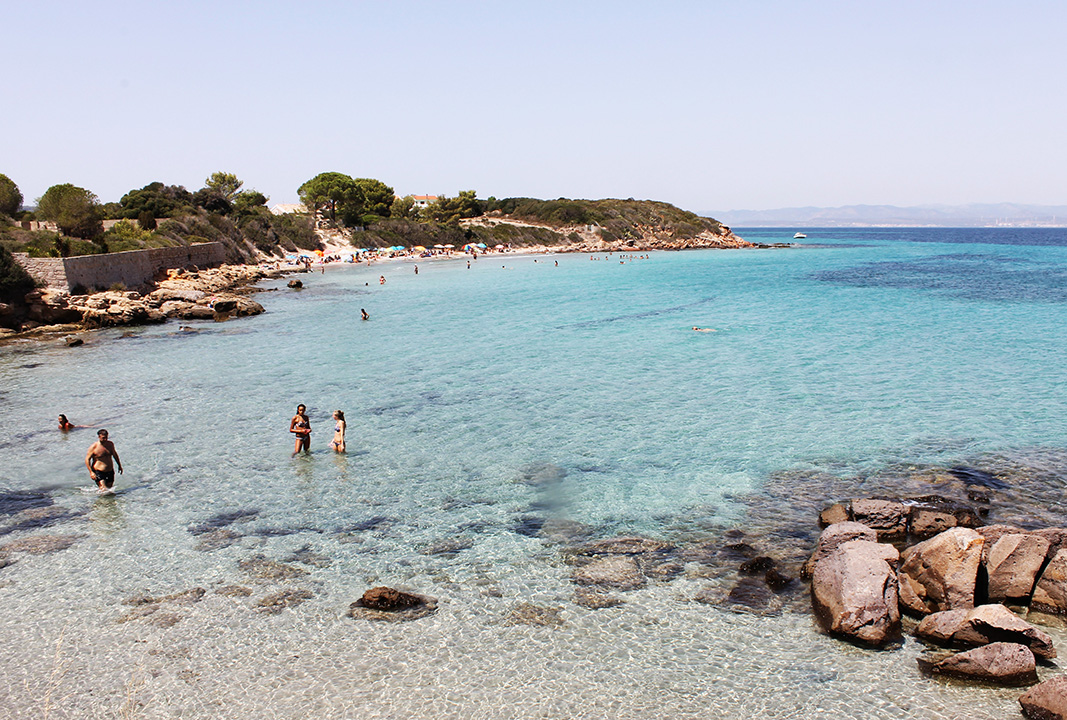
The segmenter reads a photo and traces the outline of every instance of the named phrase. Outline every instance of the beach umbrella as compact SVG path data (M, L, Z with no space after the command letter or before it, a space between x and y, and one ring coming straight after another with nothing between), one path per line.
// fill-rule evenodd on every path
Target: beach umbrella
M444 244L444 248L449 249L453 249L455 246L451 244L446 244L445 246Z
M499 244L495 246L495 249L502 249L504 246L501 244Z
M477 242L476 247L483 249L487 249L487 245L483 243L478 243Z
M423 251L427 249L423 246L419 245L417 246L413 246L412 249L414 251Z
M401 251L405 250L405 246L401 246L397 245L398 246L393 246L389 249L391 250L396 251Z
M433 247L436 249L444 249L444 245L439 244L435 244Z

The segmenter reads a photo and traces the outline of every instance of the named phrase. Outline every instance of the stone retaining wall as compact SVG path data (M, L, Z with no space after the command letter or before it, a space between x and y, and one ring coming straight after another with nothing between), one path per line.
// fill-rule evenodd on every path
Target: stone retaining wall
M226 260L225 246L221 243L213 242L192 245L63 258L32 258L17 252L15 257L34 279L44 283L50 288L68 291L84 291L105 290L119 282L129 289L134 289L151 283L159 272L167 269L216 267Z

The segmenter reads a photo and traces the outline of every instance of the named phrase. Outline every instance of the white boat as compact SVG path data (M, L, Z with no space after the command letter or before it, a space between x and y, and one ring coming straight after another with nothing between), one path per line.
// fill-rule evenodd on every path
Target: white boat
M799 239L804 239L808 236L800 232L798 232L794 234L793 238L794 240Z

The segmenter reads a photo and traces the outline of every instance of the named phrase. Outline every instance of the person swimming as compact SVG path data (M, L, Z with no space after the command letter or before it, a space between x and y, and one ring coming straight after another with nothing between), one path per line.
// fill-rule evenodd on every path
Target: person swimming
M361 308L361 312L362 320L367 321L365 320L369 320L369 315L365 309Z
M310 453L310 441L311 429L310 422L306 413L306 406L302 404L297 406L296 413L291 420L290 427L290 432L296 436L295 441L295 446L291 457L295 457L302 450L306 453Z
M343 411L337 410L332 414L336 422L335 427L335 434L332 443L335 452L343 454L346 450L345 440L346 424Z
M72 423L71 423L63 413L58 416L58 429L64 432L66 432L77 427Z

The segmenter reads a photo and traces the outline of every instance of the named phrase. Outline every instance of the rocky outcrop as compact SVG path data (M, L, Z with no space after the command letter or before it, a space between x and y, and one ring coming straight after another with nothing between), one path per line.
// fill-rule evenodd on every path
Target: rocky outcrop
M1036 655L1043 658L1053 658L1057 656L1051 637L1020 618L1001 604L987 604L968 610L956 610L934 613L924 618L916 630L917 636L935 643L958 646L979 646L997 642L1012 642L1027 646Z
M805 579L811 579L816 563L821 559L828 556L842 544L854 540L865 540L871 542L877 542L877 532L865 525L855 522L847 521L833 524L824 530L820 536L815 551L802 567L801 576Z
M1042 573L1035 587L1031 602L1031 608L1041 612L1056 614L1067 614L1067 549L1062 549L1057 551Z
M963 652L946 656L920 657L917 662L921 670L930 674L937 674L955 677L971 681L1009 686L1030 685L1037 682L1036 663L1033 652L1027 647L1016 643L997 642Z
M856 499L851 502L852 516L855 522L862 524L876 531L880 540L892 540L905 538L907 531L908 509L903 503L877 499Z
M1010 533L1002 536L990 547L986 555L985 564L988 577L988 596L990 601L1024 603L1028 602L1038 575L1044 563L1050 544L1048 540L1036 535Z
M1032 720L1067 720L1067 675L1058 675L1031 688L1018 699L1024 715Z
M892 546L864 540L851 540L842 544L815 564L812 583L812 598L816 615L825 629L832 633L873 646L880 646L896 638L899 633L900 625L895 567L899 554Z
M909 548L902 555L903 561L899 574L901 603L908 610L920 615L952 609L968 609L973 607L978 568L980 563L983 545L983 537L973 530L965 528L953 528Z

